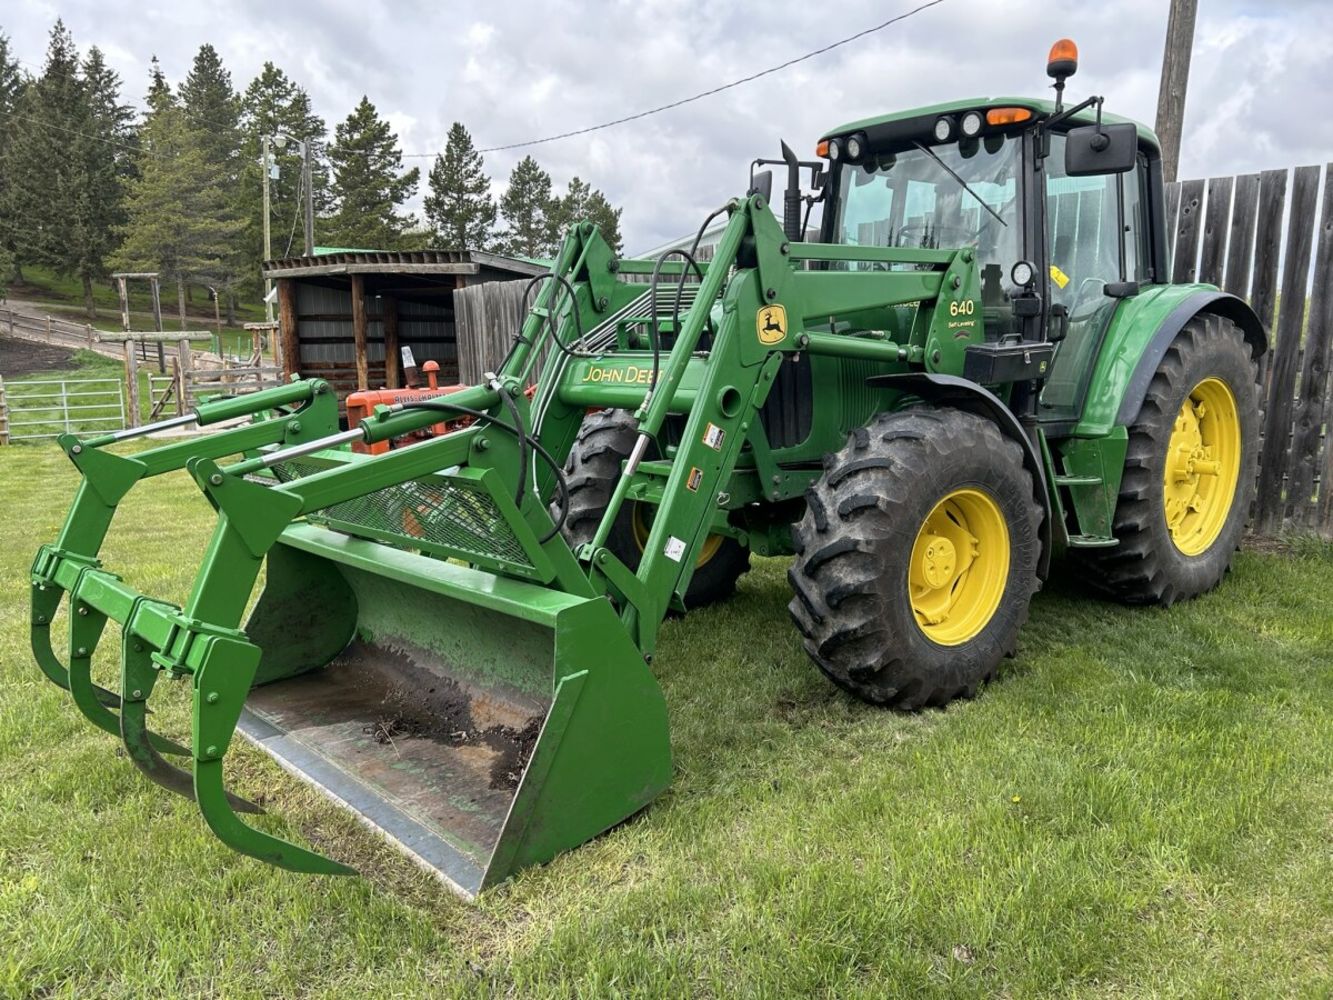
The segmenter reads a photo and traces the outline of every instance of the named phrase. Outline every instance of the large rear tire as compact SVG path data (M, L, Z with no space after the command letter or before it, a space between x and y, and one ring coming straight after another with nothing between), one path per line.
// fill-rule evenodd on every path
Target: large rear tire
M629 456L637 437L637 424L631 413L623 410L602 410L586 416L565 466L569 490L569 507L563 530L567 542L576 547L592 540L620 477L624 460ZM731 538L711 534L703 543L684 602L691 609L724 600L734 593L738 578L749 569L749 550ZM653 505L625 501L607 538L607 547L632 571L637 569L651 524ZM656 457L651 448L648 458Z
M869 426L855 430L843 450L826 457L824 474L807 493L807 513L792 531L797 554L788 576L794 593L789 609L811 659L837 684L867 701L911 710L973 695L1013 650L1038 582L1041 513L1019 444L1003 436L993 422L958 410L920 408L878 416Z
M1095 585L1125 603L1169 605L1214 589L1225 576L1244 529L1255 490L1260 418L1257 387L1257 362L1239 327L1224 317L1202 313L1188 322L1169 347L1150 384L1138 414L1130 428L1126 462L1113 524L1118 547L1084 551L1081 556Z

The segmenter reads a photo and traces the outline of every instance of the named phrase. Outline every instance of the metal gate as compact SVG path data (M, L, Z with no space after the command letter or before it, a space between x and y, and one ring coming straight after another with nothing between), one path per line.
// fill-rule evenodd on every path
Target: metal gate
M125 385L117 378L99 379L58 379L11 381L4 384L0 404L9 441L31 440L54 437L67 432L80 433L106 432L126 428Z

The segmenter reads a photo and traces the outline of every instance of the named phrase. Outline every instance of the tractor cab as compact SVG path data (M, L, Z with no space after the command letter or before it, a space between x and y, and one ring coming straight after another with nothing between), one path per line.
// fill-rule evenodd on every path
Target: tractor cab
M816 149L827 164L821 242L851 246L975 250L981 276L984 325L987 341L1054 342L1057 346L1039 401L1038 416L1052 433L1078 419L1101 340L1119 301L1166 276L1160 155L1157 141L1147 128L1100 111L1100 97L1065 110L1058 97L1077 64L1073 44L1063 40L1053 48L1047 70L1056 79L1057 101L1010 97L964 100L857 121L828 132ZM849 269L908 268L916 265L852 262L839 265Z

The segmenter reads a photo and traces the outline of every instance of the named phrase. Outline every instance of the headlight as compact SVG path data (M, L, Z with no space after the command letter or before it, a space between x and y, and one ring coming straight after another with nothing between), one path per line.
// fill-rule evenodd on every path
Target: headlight
M946 142L953 138L955 127L954 120L949 117L946 116L938 118L934 126L934 133L935 139L939 142Z
M835 162L841 160L843 155L843 145L842 140L837 139L833 139L829 141L827 156L830 160Z
M867 139L863 133L858 133L851 136L846 139L845 150L848 161L858 161L866 151L867 145Z
M980 112L974 111L969 111L961 118L961 129L964 136L971 138L976 136L981 132L984 121Z
M1014 264L1011 270L1011 279L1014 285L1021 288L1027 288L1033 281L1035 274L1034 269L1032 264L1024 260L1020 260Z

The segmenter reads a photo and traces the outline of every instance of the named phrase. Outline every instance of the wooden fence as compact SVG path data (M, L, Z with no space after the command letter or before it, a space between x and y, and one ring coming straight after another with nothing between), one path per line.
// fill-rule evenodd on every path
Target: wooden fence
M119 357L119 349L99 343L96 338L98 331L89 324L64 320L47 314L42 316L11 308L0 308L0 333L12 338L51 344L73 350L85 349L113 357Z
M1262 370L1264 426L1253 530L1269 535L1288 530L1314 532L1333 538L1333 453L1326 427L1333 411L1327 404L1328 374L1333 348L1333 165L1296 167L1230 177L1189 180L1168 185L1166 193L1173 281L1209 281L1249 301L1269 331L1270 351Z

